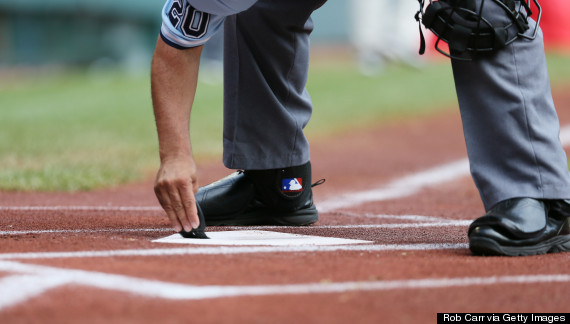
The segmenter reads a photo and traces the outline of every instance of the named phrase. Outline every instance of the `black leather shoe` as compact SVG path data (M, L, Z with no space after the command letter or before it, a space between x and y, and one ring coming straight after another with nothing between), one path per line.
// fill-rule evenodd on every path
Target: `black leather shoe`
M310 225L318 220L318 212L313 203L310 179L310 163L305 165L291 168L281 169L249 171L239 171L227 177L199 189L195 197L203 212L207 226L233 225L273 225L296 226ZM295 182L293 186L288 185L291 180ZM282 187L284 183L287 188Z
M513 256L532 255L570 251L570 201L558 200L538 200L530 198L513 198L497 204L482 217L476 220L470 225L468 233L471 253L478 255L496 255Z

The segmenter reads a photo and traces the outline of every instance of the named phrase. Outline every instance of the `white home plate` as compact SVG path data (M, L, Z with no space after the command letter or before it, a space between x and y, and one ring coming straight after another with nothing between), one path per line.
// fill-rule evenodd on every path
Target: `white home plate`
M336 245L359 244L369 244L374 242L370 241L327 237L314 236L286 233L268 231L252 230L246 230L242 231L229 231L207 232L209 239L187 239L178 234L174 234L151 242L160 243L191 244L200 245L258 245L277 246L320 245Z

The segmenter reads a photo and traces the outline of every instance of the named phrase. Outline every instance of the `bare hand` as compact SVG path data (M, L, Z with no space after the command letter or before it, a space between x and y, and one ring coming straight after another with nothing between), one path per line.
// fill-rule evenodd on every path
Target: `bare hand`
M157 175L155 183L154 190L159 202L168 216L175 231L179 232L183 229L188 232L199 226L199 221L194 194L198 191L198 186L196 166L192 158L178 159L163 161Z

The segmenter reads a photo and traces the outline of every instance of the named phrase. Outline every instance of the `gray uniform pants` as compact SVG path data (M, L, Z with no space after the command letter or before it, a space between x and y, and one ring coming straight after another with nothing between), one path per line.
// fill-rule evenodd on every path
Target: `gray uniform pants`
M534 41L520 39L491 56L477 59L471 62L452 60L452 64L472 175L487 210L498 202L509 198L522 197L549 199L570 199L570 180L566 155L562 148L559 138L559 122L552 99L541 32ZM505 25L506 17L503 10L491 1L486 0L484 16L501 26ZM534 23L526 34L533 35Z
M247 10L226 18L224 29L224 136L224 164L230 169L269 169L301 165L309 161L309 144L303 133L303 129L309 121L312 111L312 104L305 87L307 80L309 61L309 35L314 27L310 18L311 13L323 4L326 0L260 0Z
M472 175L487 209L502 200L517 197L529 197L545 199L570 199L570 178L566 157L559 140L559 123L552 100L541 34L533 41L520 39L494 55L469 62L452 61L453 70ZM247 10L226 19L225 32L224 158L225 166L234 169L267 169L301 165L309 160L309 145L302 131L309 120L312 109L310 98L305 89L309 56L309 35L312 29L310 15L324 0L260 0ZM491 1L486 0L485 16L500 25L505 25L505 13Z

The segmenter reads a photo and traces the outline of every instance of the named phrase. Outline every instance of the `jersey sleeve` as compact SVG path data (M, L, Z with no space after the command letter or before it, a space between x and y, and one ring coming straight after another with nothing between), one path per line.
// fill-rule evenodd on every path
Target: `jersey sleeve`
M168 0L162 10L162 25L160 33L161 37L167 44L180 49L190 48L202 45L208 41L221 27L226 16L197 9L191 4L189 0Z
M225 16L232 15L245 10L252 6L257 0L188 0L194 6L200 10L218 15Z

